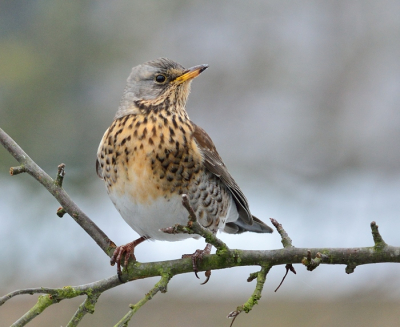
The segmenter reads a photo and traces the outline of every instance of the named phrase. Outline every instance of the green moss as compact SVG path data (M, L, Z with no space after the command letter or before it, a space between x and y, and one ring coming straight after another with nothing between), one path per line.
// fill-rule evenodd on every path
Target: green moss
M57 291L57 297L62 298L60 299L73 298L79 296L85 293L81 292L83 291L79 291L74 288L70 286L64 286L62 289L58 290Z
M261 297L262 296L253 294L246 303L244 303L243 307L243 311L247 313L251 311L254 306L254 305L258 304L258 299L259 301Z
M217 249L216 254L219 256L223 256L228 254L229 250L229 249L224 247L224 248Z
M383 240L382 241L378 241L375 243L374 250L378 253L383 251L387 245Z
M88 301L85 301L85 309L88 313L93 314L95 311L95 305L96 301L92 302L89 298Z
M241 257L242 251L235 249L236 250L223 249L219 251L217 251L217 253L219 256L228 255L229 257L227 258L231 258L233 259L232 261L236 264L240 264L241 262Z
M88 288L85 292L89 298L93 296L93 289L92 288Z
M36 304L31 310L34 310L40 313L41 312L45 310L46 308L52 304L53 304L54 300L53 296L49 294L45 295L42 295L38 297L38 300Z
M163 277L170 279L173 275L170 268L164 268L162 267L157 270L162 278Z
M56 302L53 296L49 294L45 294L47 295L40 295L35 305L29 310L29 314L27 315L35 314L33 315L38 315L44 311L45 309L51 305Z

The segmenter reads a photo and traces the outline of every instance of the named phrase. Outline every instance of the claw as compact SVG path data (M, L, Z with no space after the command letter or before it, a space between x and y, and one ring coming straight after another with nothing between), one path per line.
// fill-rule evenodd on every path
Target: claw
M211 251L211 244L207 244L204 250L197 250L192 254L186 254L182 255L182 259L183 258L191 257L193 270L197 278L200 279L198 275L198 269L197 264L199 261L200 263L203 258L203 256L209 254ZM210 278L211 272L209 269L205 274L207 278L206 279L201 285L202 285L206 284L209 280Z
M118 246L115 250L112 257L111 258L110 263L113 267L117 262L117 272L119 280L122 282L121 277L122 272L121 269L121 260L123 255L125 254L124 263L125 267L128 263L130 257L132 257L134 261L135 260L136 260L134 253L134 247L133 242L127 244L122 246Z
M211 275L211 270L207 270L205 273L206 279L203 283L200 284L202 285L206 284L209 280Z
M117 273L118 277L121 282L125 282L121 279L122 272L121 267L121 260L123 255L125 255L124 260L124 266L125 268L128 264L130 258L132 258L136 262L136 258L134 254L134 250L137 245L141 243L148 238L144 237L140 237L140 238L134 241L121 246L119 246L115 249L110 261L111 266L115 265L116 262L117 266Z

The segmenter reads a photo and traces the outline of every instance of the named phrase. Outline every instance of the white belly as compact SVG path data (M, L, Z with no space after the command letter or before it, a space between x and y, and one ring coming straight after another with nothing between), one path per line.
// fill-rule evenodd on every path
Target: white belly
M141 236L146 236L151 240L174 241L178 241L190 238L198 239L201 236L193 234L169 234L161 231L162 228L172 227L177 224L183 225L187 225L189 214L182 204L182 197L178 194L171 196L169 200L163 197L159 197L146 204L139 203L128 194L117 195L110 190L109 195L116 208L129 226ZM236 207L233 200L231 200L226 217L221 217L218 228L221 232L224 230L226 222L235 221L238 215Z
M129 194L126 194L117 196L111 191L109 194L111 199L115 206L129 226L141 236L149 237L152 240L177 241L189 238L199 238L199 235L187 234L168 234L161 231L160 229L174 226L176 224L186 225L188 222L188 218L189 214L182 204L182 199L180 195L174 195L168 200L163 197L160 197L154 200L149 204L141 204L132 199Z

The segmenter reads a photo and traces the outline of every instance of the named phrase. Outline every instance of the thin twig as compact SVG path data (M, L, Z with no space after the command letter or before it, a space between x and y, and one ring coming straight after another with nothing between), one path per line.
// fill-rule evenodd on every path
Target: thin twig
M27 173L33 177L39 182L54 196L64 209L91 237L108 256L111 256L116 246L98 226L77 206L63 189L55 183L53 179L36 164L19 146L13 139L0 128L0 142L21 165ZM15 167L12 168L13 173L15 176Z
M130 305L130 311L113 327L124 327L128 326L128 324L133 315L145 304L155 296L158 292L165 293L166 293L167 289L167 286L169 282L172 277L172 275L168 274L163 274L161 277L160 281L156 283L154 287L139 301L134 305Z
M283 283L285 279L288 274L289 270L290 271L295 274L296 274L296 271L292 264L286 264L285 268L286 270L285 274L277 288L276 288L274 292L277 292Z
M376 250L378 251L386 247L387 245L380 234L379 229L378 231L378 226L374 220L371 224L370 224L374 242L375 246L374 245L375 249Z
M61 188L62 186L63 181L65 174L65 165L66 164L62 163L58 166L58 170L55 182L55 184Z
M0 305L4 304L5 302L18 295L31 294L45 294L49 295L53 298L56 298L60 300L68 298L72 298L83 295L89 295L103 292L109 289L113 288L122 284L118 279L117 275L104 279L91 283L75 286L68 286L60 288L46 288L42 287L38 288L31 288L14 291L0 298Z
M232 326L237 316L243 311L247 313L251 311L254 306L254 305L258 304L258 302L261 298L262 291L266 280L266 276L271 268L272 266L267 265L269 266L265 266L261 267L261 269L257 274L257 283L254 291L250 298L241 306L237 307L237 309L233 311L228 314L227 318L233 318L232 322L230 326ZM250 276L253 277L254 275Z
M31 288L13 291L1 297L0 298L0 306L4 304L7 301L14 297L14 296L28 294L32 295L35 294L41 294L39 293L46 294L56 294L56 289L46 288L40 287L42 288Z
M47 295L40 295L36 303L33 307L14 323L10 326L13 327L20 327L24 326L29 322L40 314L47 308L51 305L60 301L49 294L45 294Z
M12 292L1 299L2 303L17 295L23 294L46 293L45 295L40 295L35 305L13 324L12 327L19 327L24 326L34 318L36 317L52 304L57 303L65 299L68 299L83 295L87 295L89 300L84 302L84 308L76 310L77 311L71 320L72 326L76 326L75 321L79 322L83 317L86 312L82 310L93 313L94 311L94 306L99 296L105 291L121 284L116 276L114 276L109 278L92 283L76 286L69 286L57 289L45 288L26 289L24 290Z
M202 226L198 221L194 211L192 207L190 206L188 197L185 193L182 196L182 204L187 210L189 214L189 221L188 226L197 234L205 238L206 242L207 243L211 244L216 247L218 253L222 251L226 251L229 250L228 246L222 241L214 234L210 231Z
M100 295L101 294L95 294L93 295L87 296L85 300L78 308L74 315L68 323L66 327L76 327L87 313L93 314L94 312L94 308Z
M281 236L281 241L284 248L289 248L293 247L291 238L289 236L285 230L284 230L282 225L275 219L274 218L270 218L270 220ZM292 264L293 263L287 263L285 267L286 271L280 283L276 289L275 288L275 292L277 292L283 283L288 274L289 270L290 271L296 275L296 271Z
M161 229L164 233L173 234L183 233L190 234L196 234L201 236L205 239L207 243L211 244L216 247L218 255L221 252L228 251L229 249L227 245L213 234L213 233L205 228L198 222L194 211L192 207L190 206L188 198L186 194L182 194L182 204L187 210L189 214L189 220L187 226L180 225L178 224L174 226L166 228Z
M272 223L277 230L278 232L281 236L281 241L284 247L285 248L292 247L292 241L290 237L289 237L287 233L283 228L281 224L279 224L277 220L273 218L270 218L271 223Z
M188 197L186 194L183 194L182 197L182 203L184 207L185 207L189 214L189 221L192 222L197 222L197 218L195 213L193 209L190 205Z
M26 166L20 165L22 166L12 167L10 168L9 172L11 176L14 176L27 171L25 167Z

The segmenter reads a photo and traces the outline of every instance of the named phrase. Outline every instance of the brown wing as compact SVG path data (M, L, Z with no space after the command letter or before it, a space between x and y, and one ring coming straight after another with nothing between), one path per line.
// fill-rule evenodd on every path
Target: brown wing
M253 218L250 212L247 200L245 196L228 171L224 163L211 139L205 131L200 127L192 123L194 128L193 135L204 156L204 161L206 168L220 179L231 192L237 207L240 219L241 218L246 224L253 225Z

